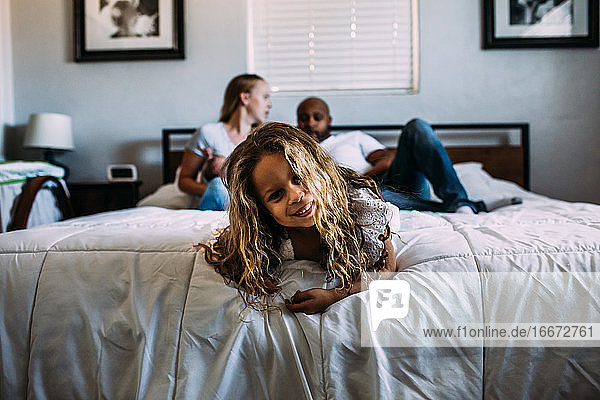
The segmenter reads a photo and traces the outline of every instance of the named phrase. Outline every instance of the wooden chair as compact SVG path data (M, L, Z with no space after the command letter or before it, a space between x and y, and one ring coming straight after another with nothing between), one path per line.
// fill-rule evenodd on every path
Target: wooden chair
M62 216L62 220L72 218L74 214L70 198L61 181L57 178L53 176L36 176L38 177L28 178L22 189L21 193L16 200L12 215L11 221L7 227L7 231L12 231L22 229L26 229L33 204L38 193L45 183L52 181L56 183L56 190L57 204Z

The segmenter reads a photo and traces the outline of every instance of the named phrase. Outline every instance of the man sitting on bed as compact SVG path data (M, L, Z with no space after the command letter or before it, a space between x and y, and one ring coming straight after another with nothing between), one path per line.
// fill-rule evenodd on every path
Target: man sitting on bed
M321 98L311 97L302 101L297 108L297 121L298 127L319 142L338 164L352 169L361 174L372 176L378 181L381 195L387 201L404 210L477 213L481 211L489 211L483 201L470 201L442 144L429 124L419 119L414 119L407 123L400 135L395 155L374 138L360 131L355 131L331 135L330 128L332 120L328 105ZM443 202L439 202L430 200L430 183L435 193ZM510 200L503 205L511 204Z

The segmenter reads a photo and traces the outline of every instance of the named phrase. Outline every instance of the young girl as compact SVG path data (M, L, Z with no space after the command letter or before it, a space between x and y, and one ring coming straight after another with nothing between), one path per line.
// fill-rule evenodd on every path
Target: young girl
M348 169L337 166L331 157L307 134L289 125L281 123L267 123L258 128L232 152L225 164L225 183L230 195L229 224L210 245L203 245L206 259L225 279L236 283L246 304L258 310L271 309L267 298L278 290L278 273L283 261L290 259L305 259L319 262L331 279L337 279L339 287L332 289L315 288L298 292L284 302L290 311L310 314L324 311L328 306L346 296L360 290L360 272L371 270L396 271L394 250L390 240L389 221L392 213L378 194L375 182Z

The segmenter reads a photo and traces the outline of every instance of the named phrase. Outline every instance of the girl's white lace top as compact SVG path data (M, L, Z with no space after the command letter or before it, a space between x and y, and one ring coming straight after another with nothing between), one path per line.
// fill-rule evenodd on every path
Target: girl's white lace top
M386 232L385 231L392 217L392 212L386 203L366 188L354 189L350 188L350 195L351 202L350 206L355 216L355 221L358 229L362 230L362 235L358 231L359 240L362 240L362 248L369 260L369 265L373 265L380 257L384 248L384 244L378 237ZM283 260L289 260L294 259L294 251L290 238L283 238L279 252Z

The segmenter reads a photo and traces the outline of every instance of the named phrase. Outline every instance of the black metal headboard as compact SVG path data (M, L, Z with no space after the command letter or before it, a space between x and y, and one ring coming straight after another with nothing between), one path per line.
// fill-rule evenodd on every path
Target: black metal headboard
M162 130L162 162L163 184L166 183L173 182L175 178L175 171L181 162L183 154L184 144L193 134L196 130L196 128L168 128ZM178 137L181 140L177 140Z

